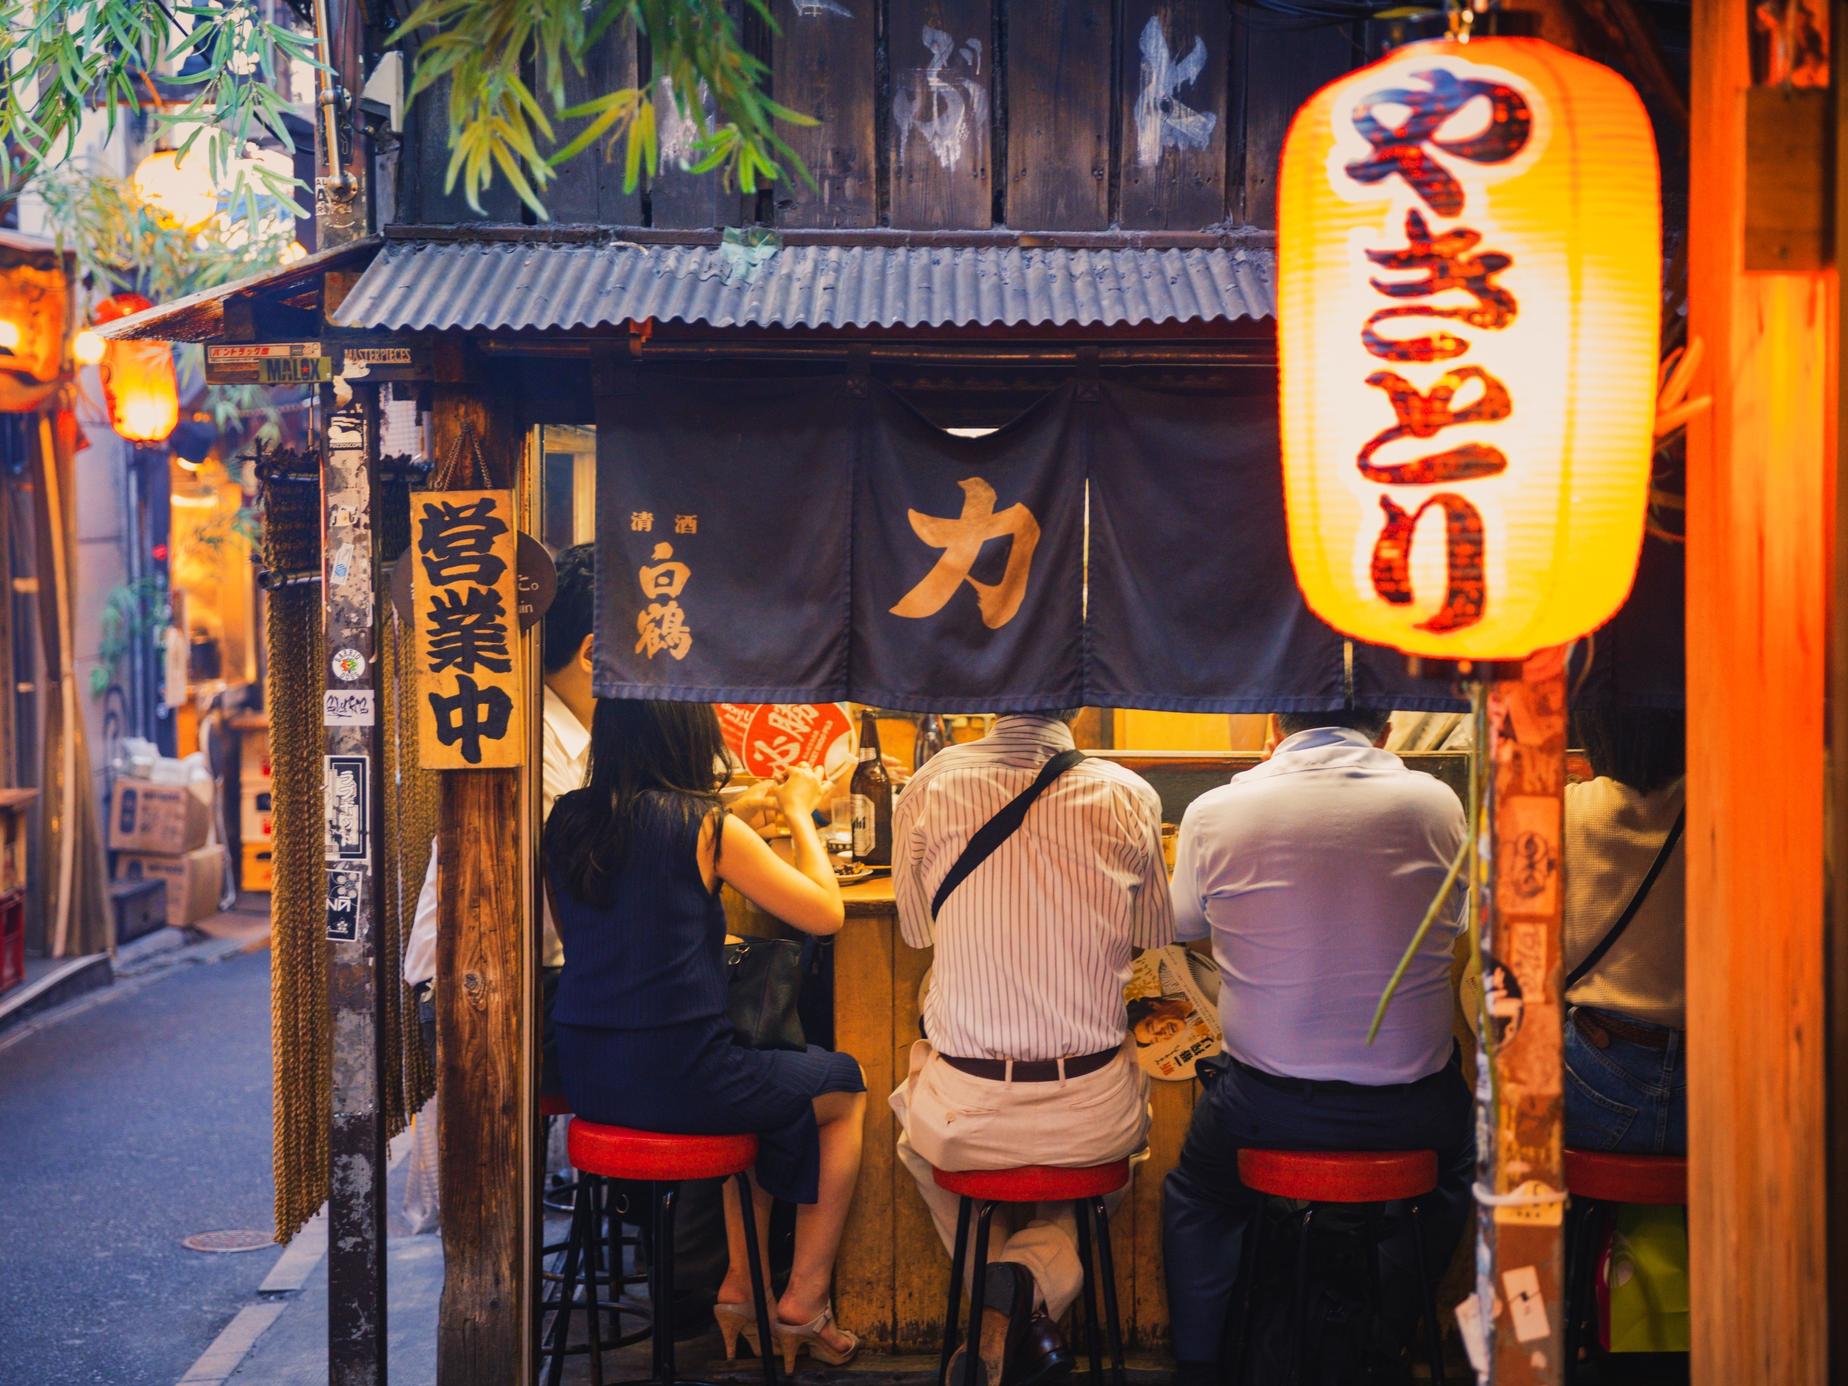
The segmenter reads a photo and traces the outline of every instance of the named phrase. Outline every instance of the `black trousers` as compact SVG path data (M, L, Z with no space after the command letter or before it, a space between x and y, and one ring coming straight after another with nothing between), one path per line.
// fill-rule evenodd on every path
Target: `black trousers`
M1220 1357L1225 1326L1248 1236L1264 1199L1240 1183L1236 1164L1239 1148L1362 1150L1434 1149L1438 1156L1438 1188L1424 1203L1426 1248L1434 1275L1447 1264L1468 1216L1475 1161L1475 1137L1471 1095L1461 1076L1460 1059L1455 1053L1444 1069L1418 1082L1379 1089L1342 1085L1305 1090L1273 1087L1224 1059L1202 1061L1205 1089L1196 1105L1179 1161L1163 1185L1164 1259L1175 1355L1182 1362L1214 1362ZM1388 1287L1409 1287L1416 1266L1408 1229L1379 1250Z

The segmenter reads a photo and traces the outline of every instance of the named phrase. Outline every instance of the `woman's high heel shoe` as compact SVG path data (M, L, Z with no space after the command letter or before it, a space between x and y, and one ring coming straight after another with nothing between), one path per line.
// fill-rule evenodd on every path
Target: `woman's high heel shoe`
M723 1340L726 1361L736 1360L738 1342L741 1337L760 1358L763 1354L760 1342L754 1306L749 1303L714 1302L713 1315Z
M806 1349L816 1361L831 1366L843 1366L856 1355L859 1344L857 1336L842 1330L843 1336L848 1339L848 1346L841 1350L832 1347L821 1337L833 1323L834 1316L831 1304L805 1325L791 1325L778 1321L773 1324L773 1335L783 1358L785 1372L793 1376L800 1351Z

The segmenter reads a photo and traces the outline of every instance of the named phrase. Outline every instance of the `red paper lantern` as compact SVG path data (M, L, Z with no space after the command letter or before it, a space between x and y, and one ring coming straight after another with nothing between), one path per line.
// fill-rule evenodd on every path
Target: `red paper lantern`
M120 436L134 443L155 444L165 441L179 422L179 405L176 373L170 347L162 342L139 340L112 340L107 343L99 369L111 425ZM120 293L103 300L92 314L98 325L153 307L149 300L133 293Z

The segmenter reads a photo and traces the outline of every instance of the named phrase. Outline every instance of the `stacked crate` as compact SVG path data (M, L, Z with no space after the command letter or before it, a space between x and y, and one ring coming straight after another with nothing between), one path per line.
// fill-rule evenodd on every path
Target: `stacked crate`
M240 886L244 891L265 892L271 890L273 871L274 824L272 809L273 776L266 718L264 726L241 729L239 753L240 773L240 827L241 855Z
M0 993L20 984L24 981L24 905L28 852L28 811L38 792L30 789L0 789Z

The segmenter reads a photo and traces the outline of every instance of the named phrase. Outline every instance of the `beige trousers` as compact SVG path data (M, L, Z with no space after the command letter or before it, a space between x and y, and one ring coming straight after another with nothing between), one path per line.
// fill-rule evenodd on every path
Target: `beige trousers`
M974 1077L944 1063L926 1040L912 1045L908 1077L891 1095L890 1104L899 1121L898 1156L913 1176L947 1250L953 1248L960 1199L935 1183L933 1169L960 1170L1003 1169L1035 1164L1080 1167L1107 1163L1143 1152L1149 1125L1148 1080L1139 1068L1130 1045L1103 1069L1061 1082L1005 1082ZM1070 1202L997 1209L988 1259L1022 1264L1032 1275L1048 1315L1061 1317L1082 1291L1082 1268ZM1113 1215L1128 1187L1105 1200Z

